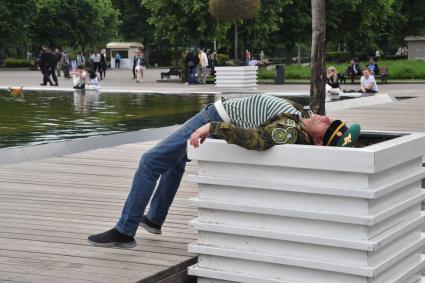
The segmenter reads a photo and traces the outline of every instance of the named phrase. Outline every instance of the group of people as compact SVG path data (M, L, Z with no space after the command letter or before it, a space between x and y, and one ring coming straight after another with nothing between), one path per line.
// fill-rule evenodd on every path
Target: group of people
M99 52L93 51L89 58L90 65L87 70L87 72L85 71L86 61L83 51L80 51L73 59L65 49L61 52L56 48L53 53L50 48L43 46L38 58L38 65L43 75L43 81L40 85L47 86L45 85L59 86L58 79L61 75L61 70L63 70L63 74L65 79L73 78L73 84L74 88L83 88L86 84L90 85L90 81L94 82L94 77L90 80L88 79L94 74L102 80L106 77L107 64L106 57L106 51L104 48Z
M360 81L360 90L356 91L348 91L351 92L358 92L362 94L373 94L378 92L378 88L377 83L375 79L375 75L379 73L379 68L377 64L373 58L369 59L368 63L364 69L361 68L356 58L353 58L350 63L346 70L346 75L352 77L357 76L361 76ZM338 97L343 93L340 86L341 76L337 71L335 67L331 66L327 68L326 94L326 101L329 101Z
M218 64L217 55L216 51L212 51L208 49L206 52L203 49L199 48L196 50L198 51L190 50L185 54L185 63L187 70L187 82L189 85L200 84L206 84L207 73L207 69L209 66L213 75L214 72L214 67Z
M96 72L94 68L87 68L87 72L85 69L84 65L81 64L77 66L77 67L73 72L72 70L73 88L76 89L85 89L98 90L100 89L100 85L98 75L99 73Z

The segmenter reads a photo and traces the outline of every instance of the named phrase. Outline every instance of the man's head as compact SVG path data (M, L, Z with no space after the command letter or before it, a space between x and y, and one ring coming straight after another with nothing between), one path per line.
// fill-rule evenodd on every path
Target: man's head
M331 146L340 146L345 147L352 146L357 140L360 134L360 127L358 124L354 124L350 127L347 127L345 122L343 122L340 120L333 120L331 117L314 114L309 118L303 119L303 123L305 126L309 134L312 136L314 144L318 145Z
M368 69L364 69L362 72L364 77L367 79L369 78L370 74L370 70Z

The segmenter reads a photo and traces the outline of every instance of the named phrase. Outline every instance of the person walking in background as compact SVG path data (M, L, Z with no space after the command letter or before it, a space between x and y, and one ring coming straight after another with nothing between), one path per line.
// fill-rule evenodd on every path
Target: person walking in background
M60 77L61 75L61 71L63 63L62 62L62 55L58 48L56 48L54 52L54 54L56 62L56 67L57 77Z
M199 49L198 56L199 61L198 68L198 83L202 84L206 84L206 79L208 62L208 58L205 52L201 49Z
M102 49L100 53L100 65L99 63L100 69L100 79L102 80L107 77L106 76L107 63L106 58L106 50L104 49Z
M135 52L133 59L133 66L132 70L133 74L133 79L136 79L136 72L137 60L140 56L140 49L136 49Z
M92 59L93 71L100 74L101 72L100 64L101 58L101 56L99 52L95 51L93 53Z
M43 82L39 85L46 86L48 82L51 85L53 85L52 81L51 81L49 73L50 73L50 69L51 61L50 63L51 57L50 59L49 53L47 47L43 46L39 56L38 59L38 64L43 75ZM53 56L53 60L54 62L54 58Z
M378 91L378 87L376 81L374 77L369 69L365 69L364 71L363 69L363 75L361 78L361 88L360 92L364 94L369 93L377 93Z
M83 52L84 51L80 51L77 56L76 58L76 62L77 66L83 65L84 67L86 63L85 61L85 58Z
M377 64L373 58L371 58L373 57L369 58L369 61L367 65L366 64L366 68L368 68L373 76L377 75L379 71L379 68Z
M143 82L143 74L145 67L145 61L144 54L142 50L140 50L139 53L139 55L136 62L136 66L135 69L137 77L137 83L142 82Z
M49 54L50 69L49 70L49 76L52 76L52 78L55 84L54 85L54 86L58 86L58 80L56 74L56 69L57 63L55 55L49 50L48 54Z
M115 55L114 60L115 58L115 68L117 69L121 68L120 67L121 56L119 52L118 51Z
M64 77L65 79L69 79L70 77L70 61L68 53L64 50L62 55L63 69L64 73Z

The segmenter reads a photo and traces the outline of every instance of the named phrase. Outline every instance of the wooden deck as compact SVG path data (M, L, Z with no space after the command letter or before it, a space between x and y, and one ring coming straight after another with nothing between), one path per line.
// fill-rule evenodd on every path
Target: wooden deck
M177 282L186 276L186 267L196 262L196 257L187 252L187 243L196 239L196 232L188 228L188 221L196 217L196 209L188 208L187 199L197 194L197 186L184 180L172 206L161 235L152 235L139 228L136 238L138 245L132 249L103 248L91 246L86 240L89 234L102 232L113 227L119 216L130 186L131 180L142 153L155 143L131 144L85 152L61 157L0 167L0 282ZM196 163L192 162L187 165L187 173L196 170Z
M327 114L333 117L349 121L351 123L359 123L363 130L414 132L425 132L425 96L408 99L395 102L364 107L332 112Z

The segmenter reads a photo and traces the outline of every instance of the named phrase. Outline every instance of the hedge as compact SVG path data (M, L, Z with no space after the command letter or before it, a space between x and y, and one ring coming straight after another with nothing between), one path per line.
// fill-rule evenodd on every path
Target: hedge
M381 60L377 62L378 66L385 67L389 67L389 72L388 79L425 79L425 61L419 60ZM285 73L285 79L310 79L310 74L311 70L309 65L284 65ZM260 68L258 74L258 79L274 79L275 71L274 69L270 69ZM332 66L336 67L339 73L344 73L349 63L341 64L335 64L328 62L326 67ZM360 63L360 67L364 68L368 62L364 61Z
M7 58L5 61L5 67L30 67L33 65L33 61L25 60L26 59L21 59Z

